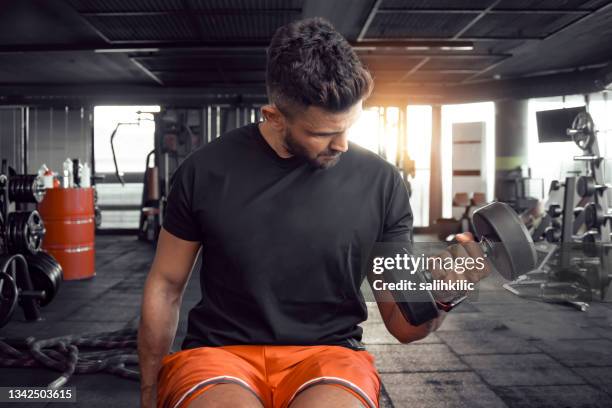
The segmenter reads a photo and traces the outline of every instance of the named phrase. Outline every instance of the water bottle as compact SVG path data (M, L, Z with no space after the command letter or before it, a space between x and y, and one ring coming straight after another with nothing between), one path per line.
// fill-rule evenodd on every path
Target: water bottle
M63 182L62 187L65 188L72 188L74 184L73 177L73 164L71 159L69 158L68 158L64 161L63 166Z
M81 187L84 188L89 188L91 185L91 171L88 164L84 163L81 169L81 173L80 177L81 181Z

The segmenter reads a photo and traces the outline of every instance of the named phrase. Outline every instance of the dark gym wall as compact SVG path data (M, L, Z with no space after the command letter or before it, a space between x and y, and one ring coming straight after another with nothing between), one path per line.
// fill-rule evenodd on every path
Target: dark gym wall
M53 170L61 175L63 161L68 157L72 159L78 158L91 164L93 113L92 108L76 107L56 108L38 107L30 107L29 112L29 139L28 143L29 163L29 173L35 173L43 163Z
M23 108L19 107L0 107L0 159L7 159L9 166L13 167L17 172L21 172L22 158L22 138Z

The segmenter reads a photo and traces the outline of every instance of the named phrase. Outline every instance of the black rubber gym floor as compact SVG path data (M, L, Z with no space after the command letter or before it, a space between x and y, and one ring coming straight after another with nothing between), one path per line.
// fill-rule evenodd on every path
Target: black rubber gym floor
M383 382L382 407L612 407L612 304L593 304L586 313L568 307L523 300L503 290L495 278L491 277L481 283L478 296L451 313L439 330L421 341L408 345L400 345L387 332L374 304L369 303L370 317L364 324L364 340L374 357ZM124 236L101 236L97 238L96 278L85 281L64 283L56 299L42 311L44 320L33 323L24 322L21 311L17 310L12 321L0 330L0 337L25 337L48 338L60 335L110 331L137 326L142 289L154 251L152 245ZM137 382L119 378L108 374L85 374L74 376L68 384L77 389L77 403L31 404L38 407L135 407L139 401L139 386ZM0 368L0 386L45 386L57 377L59 373L44 369ZM177 350L185 333L187 312L200 298L195 272L185 293L177 337L172 349Z

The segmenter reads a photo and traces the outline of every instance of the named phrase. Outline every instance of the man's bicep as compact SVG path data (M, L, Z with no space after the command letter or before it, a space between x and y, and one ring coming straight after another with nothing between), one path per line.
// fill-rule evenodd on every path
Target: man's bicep
M182 289L186 284L189 277L201 245L200 241L187 241L177 237L163 228L162 227L159 237L155 256L151 272L155 277L161 279L165 282L178 289Z

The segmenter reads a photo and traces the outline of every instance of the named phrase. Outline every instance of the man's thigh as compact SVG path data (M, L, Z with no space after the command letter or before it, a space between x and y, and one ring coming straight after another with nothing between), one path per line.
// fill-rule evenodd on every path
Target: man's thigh
M188 405L188 408L224 408L228 407L243 408L263 408L263 405L253 393L241 386L236 384L216 384L201 394Z
M296 348L294 352L287 355L273 356L285 367L291 367L290 372L277 384L272 384L275 391L274 399L275 407L281 408L326 407L362 407L375 408L379 406L380 379L374 365L374 357L366 351L355 351L341 346L315 346L309 347ZM272 349L267 355L275 353ZM284 354L283 349L278 349Z
M260 408L272 399L264 378L263 366L254 358L263 354L258 347L248 347L204 347L180 351L164 357L158 379L158 387L157 400L158 408L184 408L189 406L202 395L206 394L207 404L215 400L215 396L222 396L224 400L236 395L242 401L262 400L258 405L243 405L247 407L256 407ZM248 392L253 398L239 397ZM238 406L233 403L219 406ZM218 405L202 405L206 406L216 406Z
M305 390L298 394L288 408L308 408L323 407L346 408L365 408L361 401L351 393L341 387L328 384L315 385Z

